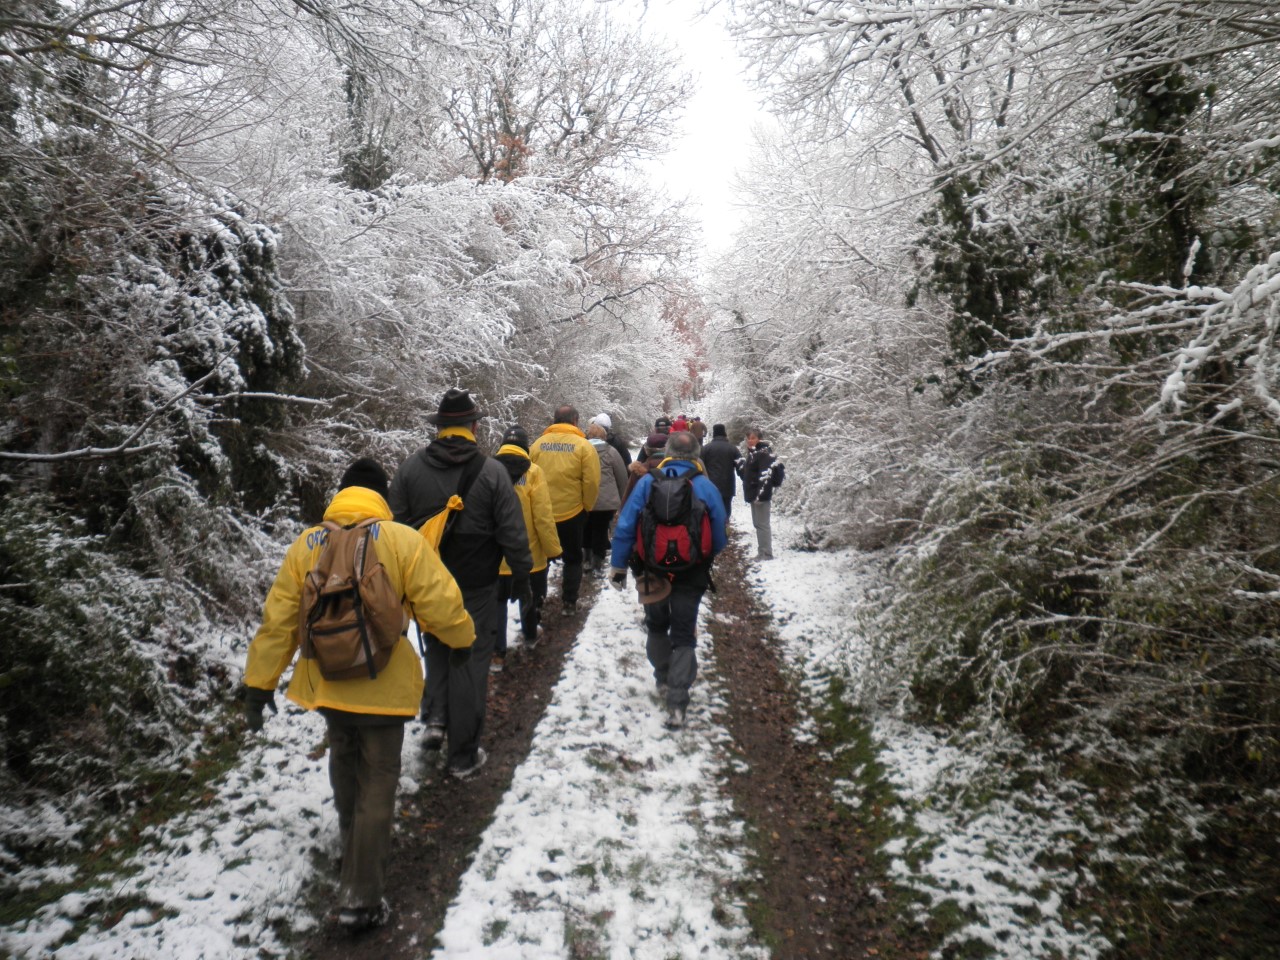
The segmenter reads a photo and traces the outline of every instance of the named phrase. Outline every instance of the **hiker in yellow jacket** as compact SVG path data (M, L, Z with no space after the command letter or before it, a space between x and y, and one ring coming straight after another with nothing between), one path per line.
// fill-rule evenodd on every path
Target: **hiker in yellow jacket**
M547 481L564 564L562 584L562 610L568 614L576 611L583 571L583 542L588 513L595 503L601 480L599 456L578 425L579 416L576 409L567 404L556 409L554 421L530 448L531 461L541 468Z
M532 463L528 452L530 443L527 431L518 424L507 428L495 457L507 470L521 505L532 556L532 569L529 580L530 590L527 597L514 597L520 604L521 629L525 648L531 650L536 647L541 629L539 623L542 605L547 595L549 559L559 558L562 552L555 522L549 490L542 470ZM500 620L495 656L491 669L495 672L502 671L506 652L506 603L513 598L514 582L511 569L503 562L499 579Z
M421 659L403 634L377 677L325 681L315 659L299 659L285 696L308 710L319 709L326 719L329 745L329 770L339 822L342 854L338 922L353 931L379 925L390 917L384 894L396 791L399 782L405 722L416 716L424 687ZM457 585L426 540L412 528L394 522L387 503L388 475L375 461L361 457L344 472L339 491L325 510L324 520L347 526L372 517L381 521L372 527L371 543L395 591L404 598L405 625L415 615L420 629L432 633L462 657L468 656L476 634ZM275 710L274 693L281 676L299 651L299 610L306 576L321 556L326 530L318 524L303 532L290 547L266 600L262 623L249 647L244 677L244 710L250 730L262 730L264 708Z

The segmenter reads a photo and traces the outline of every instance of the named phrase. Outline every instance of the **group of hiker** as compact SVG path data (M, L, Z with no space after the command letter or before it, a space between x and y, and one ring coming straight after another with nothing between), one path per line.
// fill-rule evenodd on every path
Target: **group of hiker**
M700 417L659 417L635 460L604 413L580 427L578 410L568 404L555 409L553 421L535 441L521 425L509 426L492 458L480 451L475 432L484 415L467 390L449 389L428 421L438 428L435 439L405 460L391 478L375 460L360 457L346 469L320 523L295 539L266 599L262 624L249 645L242 698L249 728L260 730L282 674L299 655L285 696L305 708L322 712L329 732L329 770L341 835L339 924L354 931L381 925L390 915L383 891L406 721L421 715L426 750L441 750L447 775L466 780L487 762L481 742L490 673L500 670L507 652L507 604L516 602L523 648L531 650L538 644L550 562L561 561L561 614L576 614L585 570L600 576L608 559L610 585L622 590L631 570L645 610L646 650L668 729L683 727L696 671L696 621L715 557L727 546L727 526L738 478L752 511L759 559L772 559L769 505L785 474L757 428L748 432L745 454L728 441L724 426L716 423L709 443ZM422 660L409 641L409 622L416 624Z

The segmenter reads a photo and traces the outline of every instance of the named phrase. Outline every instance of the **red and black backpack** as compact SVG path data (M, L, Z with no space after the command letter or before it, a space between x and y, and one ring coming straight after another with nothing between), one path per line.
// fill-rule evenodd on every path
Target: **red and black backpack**
M693 484L694 470L672 477L654 467L650 473L652 484L647 502L641 513L636 536L636 555L647 569L668 573L679 573L711 559L713 547L711 520L705 504L695 494Z

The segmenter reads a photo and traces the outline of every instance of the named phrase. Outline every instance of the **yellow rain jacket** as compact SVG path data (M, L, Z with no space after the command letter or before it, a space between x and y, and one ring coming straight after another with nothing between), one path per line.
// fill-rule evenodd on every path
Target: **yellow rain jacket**
M324 518L344 526L372 517L385 521L374 526L373 547L394 588L405 597L405 615L416 615L420 627L453 648L469 647L475 640L474 623L463 607L461 592L434 550L416 530L393 521L385 499L372 490L355 486L341 489L327 507ZM353 713L413 717L419 710L424 684L421 660L406 636L401 636L386 667L372 681L366 677L336 681L324 681L315 660L298 660L285 696L308 710L324 707ZM303 532L288 549L283 564L266 599L262 623L249 647L244 679L248 686L273 691L299 649L298 617L304 578L320 557L324 528L318 524Z
M533 561L531 572L537 572L546 568L549 558L560 556L562 549L555 524L549 491L541 468L531 462L529 468L515 484L514 488L521 505ZM503 444L494 456L499 459L508 455L530 460L530 456L519 445ZM500 575L511 576L511 570L504 559L500 568Z
M558 423L550 426L530 447L531 461L542 469L549 489L555 522L563 522L584 511L590 511L595 504L601 481L600 458L581 430L572 424Z

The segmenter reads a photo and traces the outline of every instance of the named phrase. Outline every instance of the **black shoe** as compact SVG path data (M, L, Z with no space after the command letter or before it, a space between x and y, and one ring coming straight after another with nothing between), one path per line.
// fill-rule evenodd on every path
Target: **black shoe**
M351 933L366 931L383 925L390 919L390 906L384 898L380 903L375 906L348 908L341 909L337 916L337 923Z
M436 723L428 723L425 736L423 742L423 748L428 751L435 751L440 750L445 741L446 735L446 726Z
M684 728L686 720L686 708L682 707L668 707L665 722L666 729L675 730Z
M565 598L562 602L562 612L569 615L575 614L578 609L578 599L569 600Z

